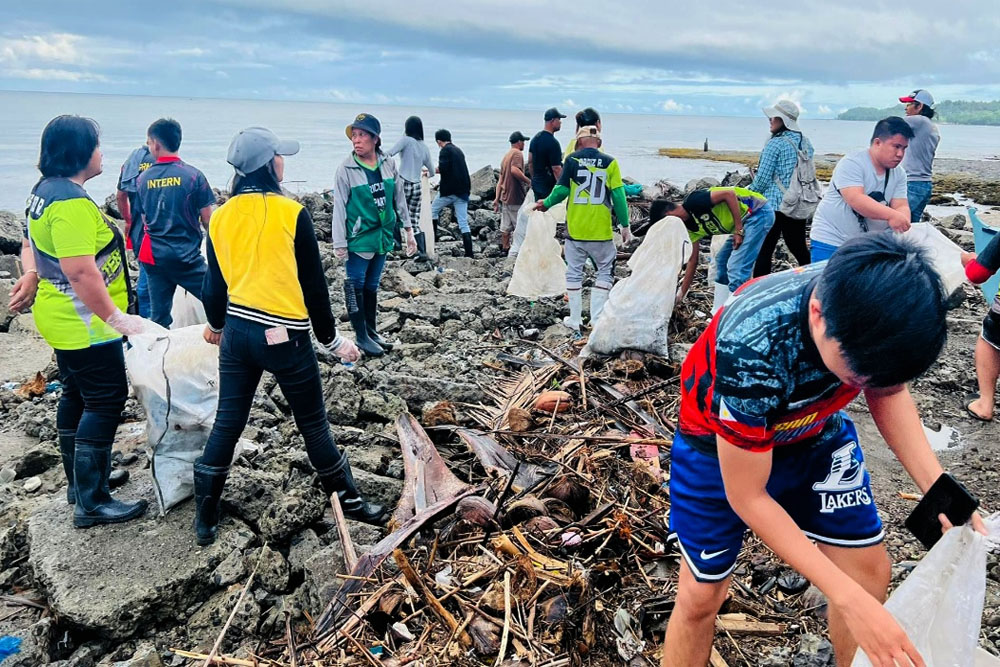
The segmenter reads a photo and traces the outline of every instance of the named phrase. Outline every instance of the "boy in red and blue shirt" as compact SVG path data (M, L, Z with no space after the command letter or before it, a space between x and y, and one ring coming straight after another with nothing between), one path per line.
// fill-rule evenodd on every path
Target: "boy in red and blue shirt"
M682 364L680 420L671 450L669 531L683 554L678 591L666 635L662 665L705 665L709 658L716 614L724 601L746 529L751 528L775 553L818 587L829 598L829 631L840 666L849 664L859 646L878 665L906 655L923 664L903 630L882 606L889 582L890 562L882 542L884 534L855 427L843 409L862 391L883 438L923 492L944 472L928 442L906 383L925 372L941 351L946 336L945 297L940 278L920 248L892 234L870 234L848 240L829 261L765 277L748 283L718 312ZM973 526L985 533L978 514Z
M202 172L183 162L177 154L181 141L181 126L173 119L161 119L154 122L147 131L147 145L155 162L139 175L136 181L137 205L132 218L141 215L143 234L137 256L147 275L152 320L168 329L172 322L171 309L176 288L180 286L200 300L207 266L202 252L203 228L207 228L216 201L214 193Z

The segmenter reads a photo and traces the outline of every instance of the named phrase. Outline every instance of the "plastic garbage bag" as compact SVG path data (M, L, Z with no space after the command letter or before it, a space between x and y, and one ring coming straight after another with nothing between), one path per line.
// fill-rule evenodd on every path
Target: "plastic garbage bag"
M532 300L547 296L559 296L565 293L565 265L560 244L555 238L556 223L565 221L566 209L564 203L545 212L532 211L529 216L524 243L517 256L507 293Z
M6 635L0 638L0 662L3 662L6 658L11 656L20 652L20 646L22 643L22 639L12 635Z
M134 390L147 415L147 446L158 504L162 514L193 494L193 462L202 453L213 425L218 403L218 347L204 341L202 324L169 331L150 323L147 333L129 337L131 347L126 353L126 364Z
M516 257L520 251L523 244L527 230L529 217L533 207L536 203L531 196L526 196L525 200L519 209L515 229L512 236L511 248L509 252L509 257Z
M675 303L679 272L692 253L688 232L679 218L669 216L653 225L630 261L631 275L614 285L599 319L596 323L581 356L593 354L613 354L623 349L634 349L664 356L668 355L668 326Z
M909 231L904 233L903 237L916 242L928 251L933 265L941 277L947 294L951 295L962 286L966 278L964 268L961 263L962 248L949 239L936 227L930 223L913 223Z
M173 330L185 328L197 324L204 324L208 321L202 302L188 291L178 287L174 295L171 309L172 323L170 327Z
M942 537L885 603L886 609L894 616L911 640L928 667L961 667L966 665L999 666L1000 660L977 649L985 596L987 552L1000 541L1000 515L995 514L985 520L990 537L982 536L967 526L953 528ZM852 667L871 667L872 663L860 650L852 663Z
M418 223L419 229L424 235L427 256L433 260L436 256L432 213L431 212L431 193L430 180L427 175L422 175L421 180L421 210Z

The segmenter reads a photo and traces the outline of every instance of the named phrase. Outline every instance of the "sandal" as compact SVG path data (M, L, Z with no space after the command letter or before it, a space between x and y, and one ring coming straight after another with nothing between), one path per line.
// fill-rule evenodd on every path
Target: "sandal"
M980 395L970 393L965 396L964 409L971 417L978 421L985 422L992 422L994 418L986 418L977 413L971 408L971 404L980 398Z

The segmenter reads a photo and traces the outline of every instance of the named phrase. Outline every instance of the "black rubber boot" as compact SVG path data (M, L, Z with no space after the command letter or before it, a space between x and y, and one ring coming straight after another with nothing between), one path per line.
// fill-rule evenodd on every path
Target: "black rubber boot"
M357 346L365 356L378 357L384 355L384 349L369 337L363 302L363 291L355 289L349 281L345 281L344 285L345 295L345 303L347 308L349 319L355 332Z
M377 313L378 291L363 290L363 302L365 318L369 337L372 341L387 351L393 350L393 345L382 338L377 332Z
M195 512L194 527L198 545L205 546L212 544L216 538L218 526L221 516L221 497L230 467L217 467L203 464L199 458L194 464L194 486Z
M148 507L147 501L141 500L134 503L125 503L112 498L108 488L108 477L110 470L111 447L97 448L75 443L74 476L76 496L74 515L74 527L86 528L102 524L125 522L142 515Z
M394 252L399 252L403 249L403 244L400 229L400 225L398 224L393 228L394 248Z
M462 233L462 237L465 255L465 257L473 258L473 245L472 236L470 232Z
M337 494L345 517L356 520L377 525L381 525L384 521L386 510L385 506L379 504L366 502L357 487L348 460L343 456L341 466L328 471L319 471L319 477L324 490L328 495Z
M416 232L414 235L418 251L415 259L418 261L429 261L429 258L426 252L426 238L424 232Z
M439 222L436 218L432 222L433 226L434 242L437 243L440 237L439 230Z
M74 477L75 430L73 431L60 431L58 437L59 445L62 461L68 484L66 493L67 503L73 505L76 503Z

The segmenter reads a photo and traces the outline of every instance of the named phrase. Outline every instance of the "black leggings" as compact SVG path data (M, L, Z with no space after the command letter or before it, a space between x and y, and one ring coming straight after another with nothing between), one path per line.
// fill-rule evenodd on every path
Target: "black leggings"
M58 404L56 422L60 437L75 438L76 444L101 449L111 449L128 395L128 388L122 343L121 339L79 350L55 350L63 390Z
M201 461L205 465L225 468L230 465L237 442L246 425L258 385L265 370L273 374L292 412L303 439L310 462L321 474L341 468L342 456L333 439L327 417L319 368L308 330L287 330L287 341L269 345L265 337L268 326L228 315L220 344L219 366L220 378L218 412Z
M806 220L791 218L779 212L775 212L775 221L763 243L754 267L754 277L770 274L772 270L772 258L779 239L782 235L788 248L800 266L808 265L811 260L809 248L806 243Z

